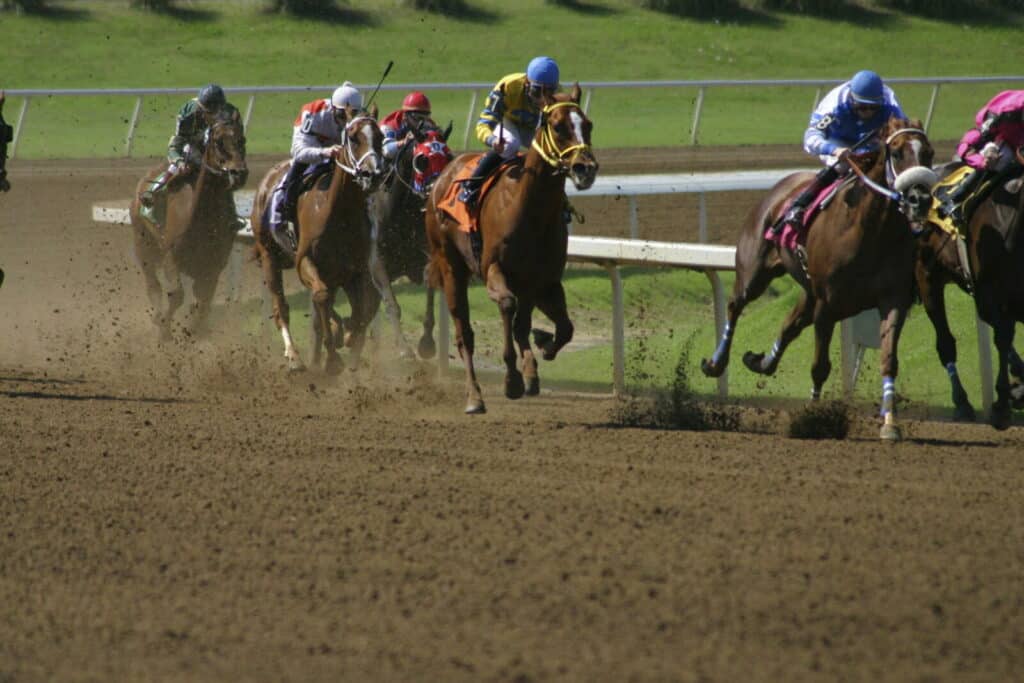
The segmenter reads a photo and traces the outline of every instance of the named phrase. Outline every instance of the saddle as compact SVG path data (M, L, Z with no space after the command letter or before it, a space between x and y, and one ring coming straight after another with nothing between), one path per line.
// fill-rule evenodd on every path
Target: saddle
M776 239L780 247L792 250L796 250L805 246L810 227L819 212L828 206L841 189L855 181L856 177L851 174L844 177L839 178L823 188L808 206L804 214L803 222L799 229L795 229L788 223L784 224ZM796 197L796 193L783 204L778 220L783 221Z
M524 162L523 158L518 157L505 161L498 166L496 170L485 179L480 189L474 212L470 214L465 203L458 199L464 181L468 180L476 170L477 162L483 154L474 154L457 173L438 204L438 208L454 220L457 224L460 231L472 234L478 232L479 228L478 223L479 209L483 204L484 198L496 181L507 169L518 166L522 166Z

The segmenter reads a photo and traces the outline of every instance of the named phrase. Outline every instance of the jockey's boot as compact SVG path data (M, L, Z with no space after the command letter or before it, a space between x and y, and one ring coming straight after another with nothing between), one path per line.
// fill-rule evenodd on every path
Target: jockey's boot
M496 170L503 160L498 152L491 150L482 156L478 163L473 175L463 182L463 186L458 199L464 203L469 213L474 214L482 185L488 176Z
M838 171L832 167L826 167L817 173L810 185L806 188L795 198L783 220L775 223L770 230L771 237L777 235L787 223L795 230L801 230L807 208L822 190L838 178Z
M964 204L979 184L985 174L984 169L974 169L966 175L941 204L939 208L939 213L949 218L954 225L962 226L965 219Z
M157 195L165 191L171 180L175 177L177 169L174 164L172 164L152 181L147 189L142 192L139 196L140 203L147 208L152 208L156 202Z
M284 222L290 221L297 222L296 211L298 198L302 187L301 179L304 172L308 167L308 164L298 163L293 161L284 180L284 199L282 209L282 218Z

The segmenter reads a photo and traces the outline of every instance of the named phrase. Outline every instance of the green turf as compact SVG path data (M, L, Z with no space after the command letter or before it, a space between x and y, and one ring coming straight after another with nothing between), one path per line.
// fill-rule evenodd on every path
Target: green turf
M842 80L859 68L871 67L888 77L1011 75L1024 53L1017 19L998 24L960 24L873 10L861 13L856 20L829 21L782 13L748 13L742 21L696 21L642 9L628 0L583 1L586 12L539 1L470 0L477 13L466 20L395 8L397 3L355 0L343 3L342 22L322 22L259 12L255 2L188 2L177 16L130 10L124 0L84 0L54 4L74 10L57 19L3 14L0 29L5 56L0 86L10 88L196 87L211 80L229 86L334 84L346 78L362 84L375 82L388 60L396 62L388 83L492 82L506 73L523 68L530 57L546 52L560 60L564 81L822 78ZM128 97L33 98L18 152L23 157L84 157L121 155L134 101ZM708 91L699 137L702 144L799 142L816 89L731 87ZM592 107L596 147L689 144L696 89L607 89L594 92ZM286 152L294 113L310 94L259 96L250 128L251 152ZM968 126L977 106L1005 84L942 87L931 131L934 139L954 139ZM134 154L162 154L182 96L145 98ZM471 94L431 89L437 119L455 121L455 140L462 142ZM929 86L905 86L898 93L910 114L924 117L931 93ZM397 106L403 92L385 92L379 99L384 110ZM22 100L12 96L7 118L15 118ZM248 97L240 95L234 99L244 111Z
M717 393L717 381L702 376L698 363L713 352L716 342L710 284L703 274L684 270L623 268L627 351L627 384L631 390L666 387L680 353L689 348L689 378L692 389L709 396ZM740 361L745 350L768 351L777 335L783 319L797 300L798 288L789 278L779 278L762 298L750 305L741 318L735 338L729 376L729 392L731 397L806 398L811 392L810 366L813 352L813 330L807 330L789 347L776 375L766 379L747 370ZM570 311L576 330L575 339L554 362L540 362L542 382L588 391L610 391L612 374L610 283L603 270L587 267L573 267L564 279ZM898 391L919 413L943 418L951 416L950 384L934 350L934 332L921 307L914 307L901 337ZM958 335L961 376L975 407L980 407L977 348L972 300L951 286L946 293L951 325ZM482 369L501 369L501 326L496 307L480 286L470 288L470 308L477 341L477 364ZM424 309L422 288L406 284L395 289L403 312L403 328L407 338L414 346L420 335ZM878 403L881 391L877 349L867 350L854 397L862 404ZM296 345L305 352L308 348L308 295L302 293L290 297ZM833 369L824 396L838 398L842 395L839 327L830 346ZM249 333L264 325L266 334L273 324L257 313L259 302L248 302L253 311ZM382 351L389 353L392 338L389 326L380 325ZM548 320L536 313L534 326L553 329ZM722 276L728 292L732 286L732 274ZM461 362L452 360L453 371L461 374ZM338 311L347 316L347 304L341 303Z

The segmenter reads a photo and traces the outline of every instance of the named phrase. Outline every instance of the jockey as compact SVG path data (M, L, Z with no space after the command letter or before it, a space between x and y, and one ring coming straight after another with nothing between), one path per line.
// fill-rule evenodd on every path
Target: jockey
M502 78L491 91L476 125L476 135L490 150L482 156L472 177L465 181L459 199L467 204L467 209L473 210L483 181L505 160L514 158L521 149L531 144L545 103L558 88L560 75L557 63L548 56L539 56L529 62L526 73L513 73Z
M380 127L384 137L383 156L387 163L393 162L401 145L409 137L413 130L420 130L425 126L437 128L431 117L431 107L429 99L422 92L414 91L405 96L402 102L401 108L387 115L382 121Z
M13 128L4 121L2 114L3 106L5 99L5 92L0 89L0 192L8 191L10 188L10 183L6 180L7 173L6 169L7 149L7 144L13 140Z
M943 204L941 211L958 221L963 219L961 204L986 176L1008 172L1020 168L1014 152L1024 144L1024 90L1000 92L978 111L975 118L976 125L964 134L957 148L956 157L974 170L966 176Z
M344 129L362 108L362 94L348 80L335 90L330 98L314 100L302 106L294 122L291 149L291 167L276 188L271 203L272 207L270 223L272 235L279 243L284 239L291 243L291 237L281 234L285 223L293 218L301 186L300 179L307 168L329 159L336 159L345 152L342 143ZM291 249L295 245L287 244Z
M153 207L158 194L163 194L175 179L184 178L191 174L201 161L206 131L217 115L223 111L238 116L237 109L227 101L223 90L218 84L210 84L203 87L195 98L191 99L182 106L177 115L176 130L169 143L167 158L169 162L168 168L152 182L149 188L140 195L140 200L144 207Z
M818 172L811 184L795 199L783 220L772 226L770 236L776 235L785 223L800 230L808 206L824 188L850 171L845 159L850 153L866 152L866 140L892 117L906 118L892 90L873 71L861 70L848 81L831 90L820 102L810 118L809 126L804 133L804 148L807 153L818 156L827 166ZM877 145L875 140L870 147Z

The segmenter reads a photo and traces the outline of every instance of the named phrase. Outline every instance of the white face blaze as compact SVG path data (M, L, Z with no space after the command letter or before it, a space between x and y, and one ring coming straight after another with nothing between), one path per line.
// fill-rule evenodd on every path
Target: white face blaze
M582 126L583 124L583 117L579 111L574 110L570 112L570 119L572 123L572 128L574 132L574 136L578 144L585 144Z

